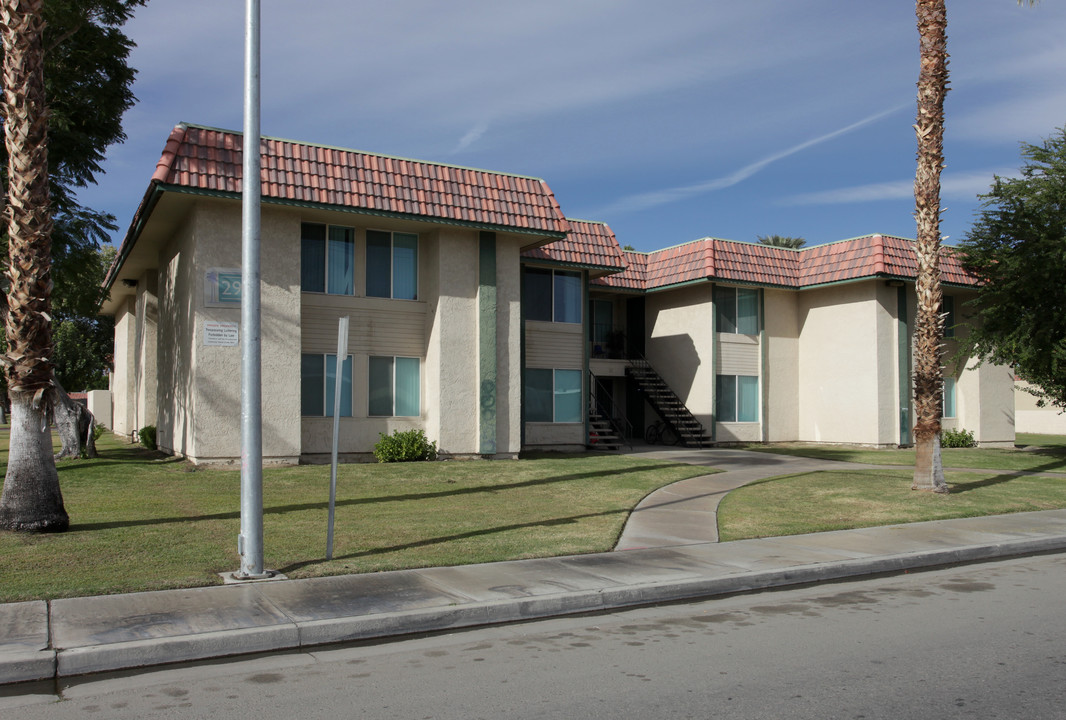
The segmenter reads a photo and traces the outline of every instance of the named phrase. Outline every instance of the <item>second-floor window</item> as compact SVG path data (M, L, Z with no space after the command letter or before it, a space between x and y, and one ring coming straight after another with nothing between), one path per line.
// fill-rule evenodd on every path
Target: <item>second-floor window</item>
M417 299L418 253L418 235L407 233L368 230L366 234L366 296L412 300Z
M527 267L524 273L524 284L523 295L525 316L527 320L562 323L582 323L582 280L580 272Z
M354 228L313 223L302 223L301 228L301 289L306 292L313 292L348 295L354 294Z
M716 316L716 328L718 333L729 333L753 335L758 334L759 330L758 305L758 291L754 289L716 286L714 293L714 300Z

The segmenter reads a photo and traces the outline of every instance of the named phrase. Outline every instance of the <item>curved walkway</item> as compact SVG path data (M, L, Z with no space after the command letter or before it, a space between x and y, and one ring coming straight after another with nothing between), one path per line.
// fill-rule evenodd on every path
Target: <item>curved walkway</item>
M717 508L722 498L731 490L762 479L776 476L827 470L844 470L899 469L907 466L893 465L875 465L841 461L816 459L728 448L693 448L638 445L628 455L699 465L718 469L722 472L682 480L654 491L642 500L631 514L614 549L618 551L700 544L718 541ZM986 471L1014 475L1045 474L1038 472L1003 470Z
M726 448L693 448L638 445L626 455L699 465L717 469L721 472L686 479L655 490L642 500L631 514L614 549L627 550L718 542L717 509L722 498L731 490L756 481L775 476L832 469L869 469L875 466Z

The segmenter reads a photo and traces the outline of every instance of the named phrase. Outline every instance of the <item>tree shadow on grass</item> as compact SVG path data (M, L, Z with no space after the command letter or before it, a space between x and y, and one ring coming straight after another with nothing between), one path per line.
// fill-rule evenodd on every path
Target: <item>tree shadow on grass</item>
M369 557L407 550L437 545L460 540L531 528L545 528L570 524L587 519L629 513L629 509L617 509L558 518L504 525L492 528L486 528L435 538L431 538L390 546L356 552L334 557L332 561L354 560L358 558ZM278 569L280 573L287 574L308 567L328 562L323 558L296 562Z
M511 490L619 474L617 470L602 470L551 477L539 478L506 485L487 485L419 493L411 493L365 498L356 498L336 501L336 507L367 505L388 502L416 501L482 493L505 493ZM195 522L209 520L227 520L240 518L240 511L235 511L193 516L185 516L93 523L72 523L68 531L70 533L129 527ZM328 500L310 503L291 504L264 508L264 515L273 515L328 508ZM674 463L658 465L651 465L630 469L626 474L636 472L641 473L676 467Z
M950 495L959 494L997 485L1021 478L1040 475L1040 471L1034 471L1027 470L1023 471L1009 471L984 479L970 482L950 484ZM1046 475L1042 477L1050 477Z

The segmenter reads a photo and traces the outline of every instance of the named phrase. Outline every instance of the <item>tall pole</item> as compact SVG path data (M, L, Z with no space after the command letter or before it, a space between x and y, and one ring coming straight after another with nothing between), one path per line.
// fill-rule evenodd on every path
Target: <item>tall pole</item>
M240 568L235 576L242 579L262 578L268 574L264 572L263 533L261 367L260 258L260 37L259 32L260 0L246 0L244 116L242 186L242 289L241 316L243 328L241 347L241 531L238 541Z

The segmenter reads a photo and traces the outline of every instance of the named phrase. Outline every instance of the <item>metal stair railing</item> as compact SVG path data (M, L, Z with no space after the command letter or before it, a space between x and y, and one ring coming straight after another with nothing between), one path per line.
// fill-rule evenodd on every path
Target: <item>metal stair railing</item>
M599 393L591 393L592 388L605 387L591 370L588 372L590 383L590 413L595 413L604 418L617 437L631 449L633 448L632 440L633 426L625 417L617 414L613 399L609 408L604 405Z
M702 447L710 441L703 426L688 409L643 355L637 355L630 359L630 365L625 372L633 378L645 398L662 420L680 439L681 443L688 446Z

